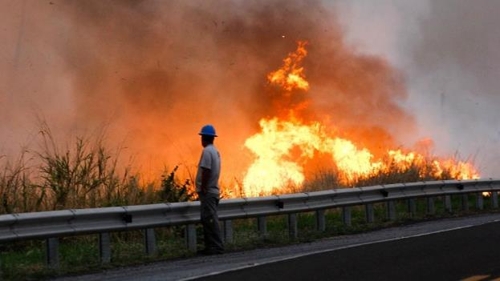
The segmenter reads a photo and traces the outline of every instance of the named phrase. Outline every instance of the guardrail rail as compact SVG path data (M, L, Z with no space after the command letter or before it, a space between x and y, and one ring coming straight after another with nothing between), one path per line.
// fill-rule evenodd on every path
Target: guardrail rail
M297 238L297 214L303 212L315 212L317 229L325 232L325 210L341 207L343 224L351 225L351 206L365 206L367 222L374 222L374 204L384 202L386 207L387 220L396 220L395 201L408 200L408 212L416 213L415 200L419 198L426 198L427 213L435 213L434 199L439 198L443 199L445 210L452 211L451 196L460 196L463 209L468 209L468 195L476 195L476 208L483 209L483 192L490 193L491 208L498 209L498 193L500 189L500 180L490 179L456 181L455 180L408 183L326 190L322 191L251 198L241 198L221 200L219 206L219 218L221 222L225 242L232 242L233 238L232 220L251 218L257 219L257 227L262 236L266 235L266 217L274 215L287 215L290 237ZM67 236L90 234L99 235L100 258L102 263L109 263L111 258L111 249L110 232L140 229L144 230L145 252L154 255L157 251L154 228L182 225L186 226L186 244L189 250L196 251L196 225L199 221L199 201L191 202L168 203L130 206L64 210L0 215L0 242L20 241L34 239L45 239L47 247L46 260L49 267L55 268L59 267L58 239Z

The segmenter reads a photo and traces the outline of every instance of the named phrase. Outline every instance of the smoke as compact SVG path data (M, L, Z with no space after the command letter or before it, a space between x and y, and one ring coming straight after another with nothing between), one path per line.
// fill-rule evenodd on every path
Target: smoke
M424 18L420 26L422 37L411 51L413 66L410 73L416 77L414 85L415 90L424 93L419 99L415 99L421 111L430 109L435 113L422 120L426 125L433 122L437 139L444 141L439 146L441 151L455 149L462 154L475 156L484 176L496 177L500 172L500 113L498 109L500 105L500 82L498 78L500 71L500 51L497 47L500 42L500 32L496 27L500 22L495 12L500 8L500 2L491 0L474 2L460 0L450 5L437 1L431 2L428 16Z
M386 58L395 66L404 71L410 96L403 106L417 119L418 134L414 137L419 138L429 137L434 140L436 154L451 155L458 153L460 158L468 158L476 163L484 177L496 177L500 172L500 129L498 124L500 100L498 74L500 70L500 52L496 46L500 43L500 32L496 27L500 23L496 13L500 7L500 2L492 0L472 1L461 0L451 3L444 1L399 1L395 4L391 1L379 1L375 3L360 0L353 2L340 1L341 20L346 26L348 41L362 47L363 51ZM382 17L373 15L386 15Z
M418 107L426 101L426 96L419 94L425 84L426 94L444 90L424 82L426 49L432 46L424 28L418 31L423 40L407 41L410 46L406 58L386 56L355 41L355 29L363 20L348 22L343 13L355 6L332 5L321 1L109 1L93 0L81 1L59 0L27 2L10 0L5 2L0 13L0 38L3 43L0 58L0 117L8 121L0 123L0 154L33 139L36 132L34 115L42 115L58 134L77 133L101 126L107 127L109 143L123 143L130 154L135 154L141 168L155 175L164 166L183 165L192 173L201 148L197 134L203 124L212 123L220 136L216 141L222 152L226 178L240 178L252 159L243 146L245 139L258 131L258 122L261 118L274 116L266 75L280 67L284 57L295 49L297 40L308 41L308 55L304 61L305 75L311 86L306 98L310 99L311 111L341 137L345 137L376 152L388 147L410 144L422 135L447 139L444 131L437 136L433 122L414 118L412 113L433 117L435 108ZM400 44L393 28L381 33L379 51ZM441 99L443 107L450 108L452 99L446 91ZM423 23L433 21L433 14L429 13ZM393 9L390 18L397 18L399 10ZM425 110L432 110L428 115L421 114ZM451 120L450 113L442 115ZM414 74L423 80L412 78Z
M65 123L66 119L71 115L72 109L71 97L68 92L67 74L60 71L63 60L52 48L55 35L50 24L43 24L53 22L52 16L55 15L49 10L37 10L41 3L28 3L24 1L3 1L0 13L0 64L0 132L0 156L28 144L33 141L33 126L36 120L36 116L42 109L47 118L52 119L56 127ZM60 115L62 118L54 118Z

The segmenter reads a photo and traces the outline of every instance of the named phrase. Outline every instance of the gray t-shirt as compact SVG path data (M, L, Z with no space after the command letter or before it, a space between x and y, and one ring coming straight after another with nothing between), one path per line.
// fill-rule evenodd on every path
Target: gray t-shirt
M207 192L214 194L219 194L219 185L218 183L220 174L221 166L221 160L219 152L213 144L209 144L203 149L201 157L199 162L198 167L196 178L196 191L199 192L201 191L201 180L202 168L210 169L211 173L211 176L208 182Z

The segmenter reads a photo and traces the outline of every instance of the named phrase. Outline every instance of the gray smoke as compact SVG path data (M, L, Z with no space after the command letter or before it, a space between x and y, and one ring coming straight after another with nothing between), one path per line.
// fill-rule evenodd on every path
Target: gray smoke
M405 73L410 98L403 104L416 118L419 130L414 139L429 137L435 142L434 153L438 155L449 155L458 154L459 158L473 160L485 177L497 177L500 173L500 104L500 80L498 76L500 72L500 31L497 27L500 23L497 13L500 9L500 2L493 0L467 1L468 0L448 1L360 1L340 1L341 17L348 33L349 41L357 45L364 51L383 56Z
M388 2L358 1L202 1L57 0L37 1L4 0L0 12L0 111L0 155L34 141L37 133L36 115L46 119L56 135L78 134L99 126L107 126L111 143L124 143L130 151L142 157L141 166L155 170L164 163L171 165L184 164L191 170L199 154L197 132L204 123L214 123L221 136L218 140L225 156L225 167L241 172L246 168L251 157L243 148L244 140L258 130L258 119L274 115L265 79L267 74L281 66L283 58L296 48L296 40L309 40L309 54L304 63L306 76L311 85L310 95L312 110L318 117L328 115L333 126L345 136L374 150L386 146L411 145L423 137L431 137L436 143L436 154L452 154L458 150L462 156L474 155L483 169L498 163L498 128L494 128L498 115L494 109L499 105L495 92L497 66L494 47L499 38L495 28L494 7L479 8L466 1L458 1L445 7L443 2L403 1L393 5ZM485 5L497 5L492 1L479 1Z
M416 78L413 84L416 92L422 93L422 97L418 99L421 112L428 111L433 113L423 120L424 124L432 124L438 140L443 140L438 149L442 151L458 150L463 156L474 155L478 165L483 171L484 176L498 177L500 173L500 88L499 76L500 72L500 31L497 27L500 23L500 19L497 13L500 9L500 2L492 0L471 1L461 0L451 3L444 1L431 1L428 15L422 19L420 26L421 39L411 50L411 57L413 64L410 74Z

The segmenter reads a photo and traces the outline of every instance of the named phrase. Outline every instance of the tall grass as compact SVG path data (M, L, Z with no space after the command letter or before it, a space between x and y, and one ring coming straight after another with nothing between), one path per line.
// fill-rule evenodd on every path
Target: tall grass
M123 164L121 147L111 150L106 144L104 134L74 137L71 144L61 145L54 137L48 125L44 122L40 122L39 145L35 150L24 149L18 158L13 160L4 156L0 156L0 214L76 208L87 208L169 202L196 200L192 179L178 179L178 166L170 170L166 168L157 179L146 181L134 170L132 161ZM336 169L318 171L301 186L290 185L274 192L277 193L294 193L339 188L431 180L454 179L453 171L443 170L437 177L433 158L429 157L424 163L420 160L403 167L390 163L386 163L389 168L367 175L348 180ZM222 188L222 197L245 196L242 185L238 184L233 190L226 187Z
M132 162L121 164L121 149L110 150L105 143L103 135L75 137L71 146L64 146L57 142L48 126L42 122L40 133L40 146L35 150L24 149L17 159L13 160L5 156L0 157L0 214L28 212L77 208L86 208L143 204L161 202L175 202L193 200L194 197L190 180L180 181L176 174L178 166L169 171L166 167L161 176L156 180L146 181L142 179L139 173L134 171Z
M0 194L1 198L0 213L7 213L22 212L37 211L45 209L44 203L45 193L39 186L33 183L31 171L34 168L27 165L29 161L27 151L24 150L18 158L14 160L9 160L5 157L0 158L0 161L2 161L3 165L0 171Z
M322 190L335 188L347 188L354 187L371 186L396 183L402 183L422 181L447 180L460 178L461 174L453 170L453 167L436 169L436 158L429 156L422 161L422 158L405 166L399 165L386 158L386 163L387 169L379 170L370 174L358 176L353 179L347 179L344 175L334 168L330 170L318 170L310 179L306 181L303 187L304 191L309 191ZM456 159L450 161L460 162Z

